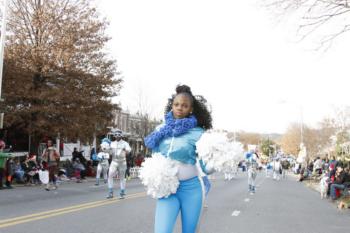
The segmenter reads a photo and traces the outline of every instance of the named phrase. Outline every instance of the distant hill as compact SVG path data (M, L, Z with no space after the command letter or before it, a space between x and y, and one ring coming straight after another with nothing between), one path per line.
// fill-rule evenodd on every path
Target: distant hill
M274 133L270 134L260 134L263 138L267 139L268 138L274 141L276 141L280 140L283 135L281 134Z
M259 143L261 139L268 139L268 138L273 141L276 142L280 141L283 135L277 133L263 134L251 132L247 132L241 131L236 133L236 138L244 144L257 144ZM233 132L225 131L223 131L228 133L228 137L233 139L235 134Z

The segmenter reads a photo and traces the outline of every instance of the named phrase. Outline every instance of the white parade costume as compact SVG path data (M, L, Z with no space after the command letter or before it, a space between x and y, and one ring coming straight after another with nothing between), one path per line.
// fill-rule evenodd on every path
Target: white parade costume
M108 179L108 183L109 193L107 198L112 198L113 196L113 184L114 186L113 178L117 173L118 171L118 175L120 180L120 198L124 198L125 194L125 182L126 184L125 173L127 168L126 159L126 153L130 153L131 149L128 143L121 139L118 141L116 140L111 142L112 161L109 167Z
M255 185L255 180L257 175L258 163L258 158L256 154L254 153L249 153L246 155L246 159L248 168L248 181L249 191L251 194L255 193L256 186Z
M110 155L108 152L110 149L110 143L109 139L103 139L101 145L101 150L97 155L97 159L99 162L97 167L96 176L96 184L94 185L99 185L100 175L101 177L101 172L103 172L104 183L107 183L108 174L109 162Z
M238 166L236 162L234 161L230 161L229 164L229 166L224 169L224 179L226 180L230 180L236 177L238 170Z
M280 170L282 169L281 164L279 160L274 160L273 165L273 179L275 180L279 180L281 179L281 175Z

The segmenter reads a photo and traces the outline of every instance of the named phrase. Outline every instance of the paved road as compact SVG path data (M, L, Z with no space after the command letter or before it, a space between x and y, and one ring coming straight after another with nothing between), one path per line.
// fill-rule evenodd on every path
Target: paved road
M45 233L49 232L58 233L153 233L153 219L156 201L146 196L143 188L137 179L128 182L128 198L121 201L117 199L109 200L105 199L107 189L105 185L95 187L92 181L78 184L73 182L62 184L58 190L48 192L39 187L18 187L12 190L0 190L0 233ZM208 208L204 210L200 227L200 233L272 233L276 232L281 233L338 233L350 232L350 210L340 211L336 209L335 205L326 200L321 200L319 194L291 178L278 182L258 174L258 189L256 195L250 195L247 191L247 184L245 174L240 174L238 178L230 181L224 181L222 175L218 174L212 181L213 186L208 199ZM173 232L180 232L180 218Z

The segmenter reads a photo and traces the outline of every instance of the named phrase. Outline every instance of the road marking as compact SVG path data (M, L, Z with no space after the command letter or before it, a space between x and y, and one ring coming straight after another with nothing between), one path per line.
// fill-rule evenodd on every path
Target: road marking
M266 179L266 177L265 177L255 186L258 187L259 187L263 184Z
M249 202L251 200L249 198L245 198L244 201L245 202Z
M108 185L106 184L100 184L102 185L97 185L87 186L90 188L94 188L105 187Z
M2 220L0 222L0 228L2 228L10 226L28 222L39 220L56 216L65 214L82 210L87 209L93 208L109 204L124 201L130 199L138 198L147 196L146 195L147 194L144 192L132 194L126 196L124 200L116 199L110 199L92 202L58 209L47 211L37 213L13 218Z
M234 210L236 211L233 211L231 216L235 216L235 217L239 216L240 212L239 210Z

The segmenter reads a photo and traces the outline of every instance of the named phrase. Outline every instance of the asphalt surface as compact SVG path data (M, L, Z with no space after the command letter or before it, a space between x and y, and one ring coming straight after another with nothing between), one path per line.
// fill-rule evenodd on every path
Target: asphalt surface
M123 200L116 199L106 200L107 190L107 185L94 186L93 178L84 183L66 182L62 183L57 190L47 191L41 186L20 186L10 190L0 190L0 233L126 233L153 233L154 214L156 201L145 194L145 190L137 178L127 182L127 198ZM246 174L244 173L230 181L224 181L222 174L217 174L211 179L212 187L207 200L208 208L204 208L200 224L200 232L205 233L322 233L338 233L350 232L350 210L338 210L335 204L327 200L320 200L320 194L298 182L291 176L285 180L277 181L265 177L264 173L259 174L257 180L257 191L255 195L250 195L247 190L247 181ZM179 216L174 232L181 232L181 220Z

